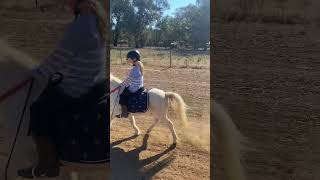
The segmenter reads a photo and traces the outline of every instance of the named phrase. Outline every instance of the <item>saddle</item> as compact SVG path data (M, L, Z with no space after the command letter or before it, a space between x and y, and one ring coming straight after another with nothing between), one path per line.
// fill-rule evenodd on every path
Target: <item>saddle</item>
M144 113L148 110L149 106L149 90L145 89L143 91L139 92L133 94L129 97L127 106L128 108L128 112L133 113Z

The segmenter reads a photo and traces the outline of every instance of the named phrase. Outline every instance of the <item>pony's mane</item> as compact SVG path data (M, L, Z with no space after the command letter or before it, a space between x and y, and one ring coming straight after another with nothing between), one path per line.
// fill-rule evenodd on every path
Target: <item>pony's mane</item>
M121 82L121 78L120 80L119 78L114 76L114 75L110 73L110 81L115 81L119 83Z
M29 56L24 53L21 52L14 48L9 46L4 40L0 39L0 63L2 62L13 61L16 63L21 65L29 69L32 69L37 63Z

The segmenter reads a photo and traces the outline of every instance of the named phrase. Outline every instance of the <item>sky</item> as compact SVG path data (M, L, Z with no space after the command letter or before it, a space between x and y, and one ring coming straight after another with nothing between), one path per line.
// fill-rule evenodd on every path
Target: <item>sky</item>
M196 4L196 0L168 0L170 7L170 9L164 12L164 15L173 15L173 14L177 8L184 7L188 5L189 4Z

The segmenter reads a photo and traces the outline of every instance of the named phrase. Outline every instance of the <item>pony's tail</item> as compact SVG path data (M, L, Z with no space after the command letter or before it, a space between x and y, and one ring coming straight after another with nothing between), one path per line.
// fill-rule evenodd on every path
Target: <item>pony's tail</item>
M243 167L240 160L241 154L240 152L242 147L240 143L246 140L240 133L233 122L231 118L223 109L220 105L213 101L213 105L211 109L212 111L213 119L216 125L217 135L217 146L220 147L220 151L223 152L222 158L226 175L228 180L246 180L245 173L244 175Z
M182 120L182 124L185 128L186 127L188 123L187 119L186 110L188 107L185 103L183 99L179 94L172 92L165 92L165 96L167 100L168 98L169 103L171 103L173 108L176 113L177 110L180 119Z

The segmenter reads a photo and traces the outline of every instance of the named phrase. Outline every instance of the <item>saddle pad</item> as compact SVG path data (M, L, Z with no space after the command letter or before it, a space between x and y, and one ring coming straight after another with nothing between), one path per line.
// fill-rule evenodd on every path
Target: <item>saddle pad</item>
M99 104L89 107L86 111L82 111L77 113L65 113L62 120L59 125L59 133L57 141L59 157L60 159L65 161L77 163L94 164L106 163L110 161L110 134L109 132L110 128L109 123L110 125L109 111L106 110L109 108L107 104L110 100L102 100Z
M131 96L128 100L128 111L131 113L143 113L147 111L148 110L149 102L149 94L147 90L146 90L139 94Z

